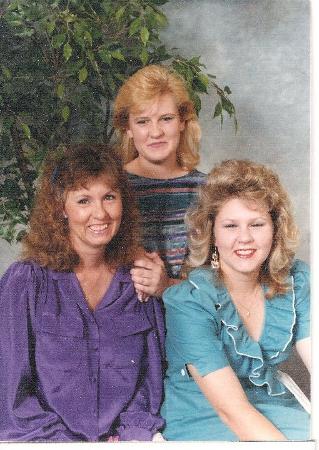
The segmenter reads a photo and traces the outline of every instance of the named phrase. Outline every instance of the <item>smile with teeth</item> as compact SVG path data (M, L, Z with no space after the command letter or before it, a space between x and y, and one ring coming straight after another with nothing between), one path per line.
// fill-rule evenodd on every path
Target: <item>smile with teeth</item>
M105 231L109 226L109 224L103 224L99 225L95 224L96 225L90 225L89 228L93 233L101 233Z
M238 257L243 258L248 258L252 256L253 256L256 251L256 249L239 249L235 251L235 253Z

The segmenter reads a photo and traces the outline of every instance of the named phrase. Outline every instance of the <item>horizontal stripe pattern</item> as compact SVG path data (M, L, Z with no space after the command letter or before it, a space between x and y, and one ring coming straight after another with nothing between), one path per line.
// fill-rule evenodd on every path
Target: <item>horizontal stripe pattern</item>
M183 263L187 253L187 232L184 220L186 211L197 199L199 186L205 183L206 179L206 175L198 170L193 170L188 174L181 177L169 179L154 179L142 177L132 174L128 174L130 184L133 188L140 211L142 220L142 227L143 243L146 250L151 251L157 251L163 259L170 277L178 278Z

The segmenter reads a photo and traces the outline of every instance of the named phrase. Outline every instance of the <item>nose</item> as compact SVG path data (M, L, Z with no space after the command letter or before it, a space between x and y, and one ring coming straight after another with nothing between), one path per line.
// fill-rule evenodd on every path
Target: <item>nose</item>
M150 124L150 136L153 138L157 138L161 136L162 136L163 132L161 125L157 122L154 122Z
M239 231L238 241L243 243L247 243L252 241L253 240L253 236L252 236L250 228L247 226L243 227L241 227Z
M94 207L94 217L101 220L107 217L109 217L109 215L107 211L103 202L104 201L96 201Z

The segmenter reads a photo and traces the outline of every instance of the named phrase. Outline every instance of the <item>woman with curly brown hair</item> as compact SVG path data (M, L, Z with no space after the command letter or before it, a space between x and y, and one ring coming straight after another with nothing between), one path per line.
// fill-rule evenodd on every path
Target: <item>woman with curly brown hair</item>
M194 105L190 98L185 81L172 69L159 65L149 65L136 72L121 87L114 103L114 125L119 135L119 151L123 157L130 184L136 196L141 214L144 247L148 253L142 258L137 259L131 272L136 288L143 293L160 295L166 287L178 282L181 268L187 253L187 237L184 218L187 208L196 200L198 187L205 182L206 175L196 170L199 159L199 143L201 133Z
M188 279L166 291L163 297L166 310L167 337L166 346L168 365L162 414L166 420L165 437L170 440L309 440L309 402L289 377L278 370L278 364L288 359L294 346L308 369L310 365L309 310L309 272L306 264L294 259L297 237L297 230L293 220L288 197L276 174L266 167L249 161L230 160L222 163L210 172L207 184L201 188L198 205L188 213L189 241L190 252L187 262Z
M121 161L110 148L94 145L80 145L62 149L49 156L41 177L29 229L23 243L23 261L14 263L0 281L0 439L22 441L78 441L151 440L163 424L159 411L162 398L162 363L164 327L158 303L154 298L144 305L138 301L129 271L138 254L139 240L137 229L137 215Z

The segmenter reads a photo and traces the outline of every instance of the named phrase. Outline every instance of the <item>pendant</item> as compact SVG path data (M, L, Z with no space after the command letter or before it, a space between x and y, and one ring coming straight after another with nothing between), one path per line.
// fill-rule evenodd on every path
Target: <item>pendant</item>
M246 313L246 317L250 317L250 311L247 311Z

